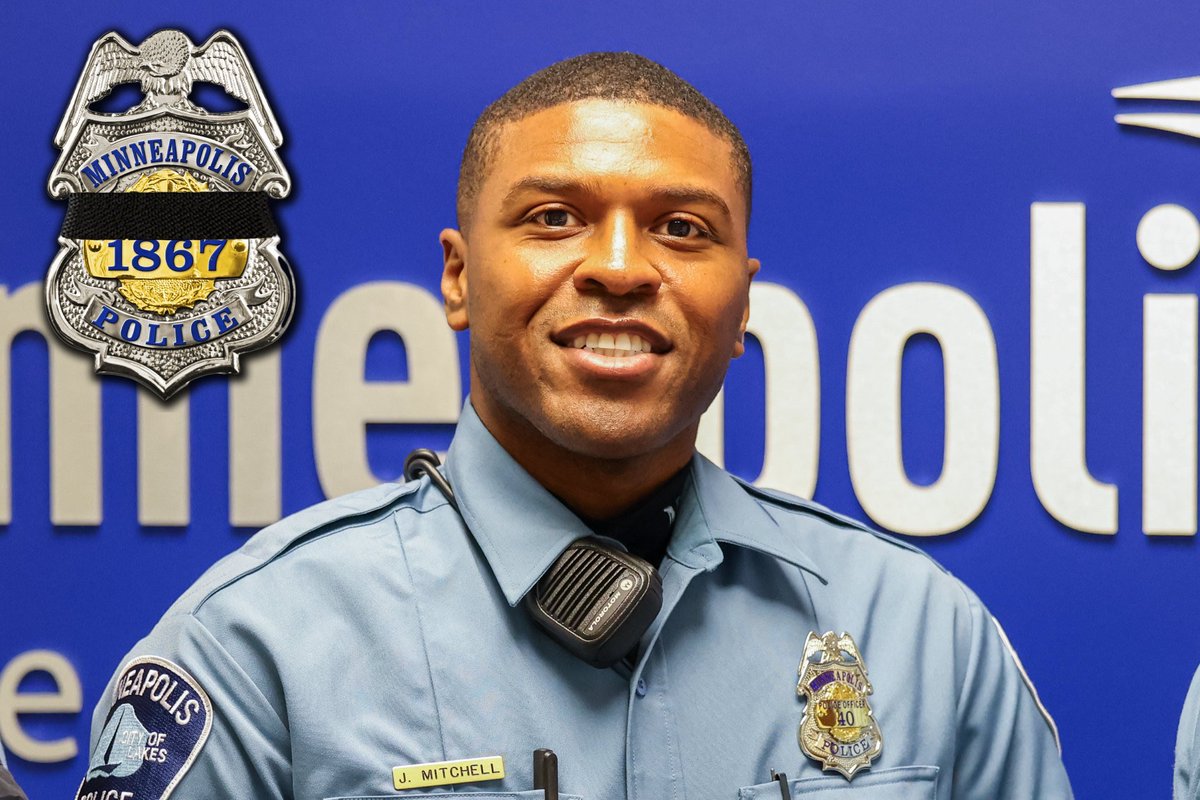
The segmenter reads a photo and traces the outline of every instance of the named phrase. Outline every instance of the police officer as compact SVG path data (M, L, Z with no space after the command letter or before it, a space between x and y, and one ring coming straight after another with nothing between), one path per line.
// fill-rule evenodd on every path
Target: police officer
M79 797L95 800L118 788L137 798L344 798L425 796L620 798L776 798L828 791L832 797L1070 798L1054 731L998 626L974 594L917 549L804 500L747 485L694 452L699 421L743 347L750 281L760 266L746 251L751 179L748 151L738 131L715 106L670 70L632 53L595 53L560 62L526 79L485 110L470 133L459 178L458 229L442 231L444 308L451 328L470 331L470 392L442 472L324 502L269 527L202 576L120 666L95 714L91 761ZM610 606L626 602L597 575L565 574L559 566L581 539L614 556L637 555L654 567L662 604L614 667L597 669L552 633L554 608L540 588L560 578L597 601L589 625L607 626ZM540 747L556 752L558 796L530 757Z

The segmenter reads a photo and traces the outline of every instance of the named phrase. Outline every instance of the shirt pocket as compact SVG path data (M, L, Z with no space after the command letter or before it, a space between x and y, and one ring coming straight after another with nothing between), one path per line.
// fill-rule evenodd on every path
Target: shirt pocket
M935 800L939 770L937 766L910 766L860 773L851 782L840 776L818 777L790 780L789 788L793 798L820 796L835 800L842 797L852 797L856 800ZM777 781L739 789L738 800L781 800L782 794Z
M540 789L524 791L455 791L449 789L431 793L412 793L405 791L398 791L390 795L358 795L331 797L324 800L406 800L427 800L431 798L461 797L470 798L474 800L537 800L545 796L544 791ZM577 795L559 793L560 800L585 800Z

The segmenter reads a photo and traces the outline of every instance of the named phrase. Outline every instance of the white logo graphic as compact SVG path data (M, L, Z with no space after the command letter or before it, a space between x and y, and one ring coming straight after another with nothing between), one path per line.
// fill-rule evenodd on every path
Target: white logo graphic
M86 778L103 777L121 778L131 775L141 768L149 732L141 723L131 705L126 702L115 709L99 738Z
M1112 90L1112 97L1120 99L1167 100L1200 102L1200 76L1190 77L1119 87ZM1114 120L1120 124L1165 131L1200 138L1200 113L1134 113L1116 115Z

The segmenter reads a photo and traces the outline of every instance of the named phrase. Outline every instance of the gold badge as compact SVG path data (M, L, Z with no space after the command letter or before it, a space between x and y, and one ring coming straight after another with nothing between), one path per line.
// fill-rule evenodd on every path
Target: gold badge
M835 770L850 780L860 770L867 769L882 750L882 735L867 699L873 692L864 663L852 638L845 631L839 636L831 631L821 636L810 632L798 671L800 677L796 692L807 697L807 703L799 730L799 745L806 755L821 763L824 770Z

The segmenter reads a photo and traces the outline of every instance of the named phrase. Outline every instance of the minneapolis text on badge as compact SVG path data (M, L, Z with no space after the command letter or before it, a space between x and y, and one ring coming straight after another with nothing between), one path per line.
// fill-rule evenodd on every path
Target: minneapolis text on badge
M241 46L231 33L219 31L197 48L180 30L162 30L135 47L114 32L96 41L54 141L63 150L48 182L51 196L71 201L58 252L47 277L46 296L52 326L69 344L94 353L96 371L130 376L167 398L200 375L238 372L240 354L268 346L282 335L292 316L295 292L292 272L278 249L279 238L266 201L287 196L291 179L275 152L283 137ZM227 113L208 112L188 99L194 82L217 84L247 108ZM100 113L88 107L121 83L139 83L145 99L125 113ZM170 193L174 196L123 196L133 193Z

